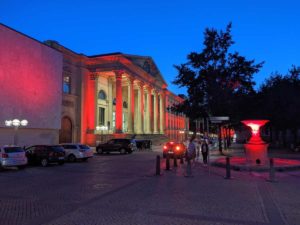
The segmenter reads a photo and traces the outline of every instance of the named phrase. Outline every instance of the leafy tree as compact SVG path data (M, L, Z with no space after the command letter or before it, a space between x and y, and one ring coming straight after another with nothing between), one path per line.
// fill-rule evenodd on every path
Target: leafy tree
M173 82L180 87L187 87L188 96L183 103L175 107L177 111L183 112L192 120L202 117L212 116L229 116L233 119L242 117L237 113L240 108L238 104L242 103L243 97L254 93L253 84L253 75L259 71L263 64L263 62L256 64L254 60L248 60L237 52L229 52L230 47L234 44L231 33L231 23L229 23L225 31L207 28L204 33L203 49L200 53L192 52L187 56L187 62L180 65L174 65L178 72L178 74Z
M287 75L282 75L278 73L274 74L263 83L260 88L257 95L259 100L259 113L262 117L270 119L272 126L280 130L284 131L288 129L292 130L294 134L294 142L296 142L297 135L297 131L300 126L300 103L299 99L300 93L300 67L292 66Z

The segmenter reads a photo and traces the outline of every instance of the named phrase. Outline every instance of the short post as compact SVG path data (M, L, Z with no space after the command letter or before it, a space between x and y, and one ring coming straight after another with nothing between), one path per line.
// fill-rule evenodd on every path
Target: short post
M166 159L166 170L170 170L170 159L169 154L167 154Z
M277 182L275 178L275 172L274 163L274 159L272 158L270 158L270 166L269 175L269 179L267 179L267 181L272 182Z
M191 164L191 160L188 160L187 163L187 165L185 177L192 177L192 171Z
M157 176L161 175L160 162L160 157L161 156L157 155L156 160L156 176Z
M177 157L175 153L173 157L174 161L174 167L177 167Z
M230 164L230 157L227 156L226 159L226 174L225 179L231 179L231 175Z
M184 164L184 160L182 155L180 158L180 164Z

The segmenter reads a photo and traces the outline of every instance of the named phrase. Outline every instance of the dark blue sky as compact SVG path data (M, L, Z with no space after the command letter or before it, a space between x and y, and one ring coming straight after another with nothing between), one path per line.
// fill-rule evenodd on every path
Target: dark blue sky
M229 22L233 23L232 35L236 43L233 48L249 59L256 59L256 62L265 61L264 69L254 77L258 85L272 72L277 71L285 74L292 64L300 65L300 4L295 0L276 1L266 0L217 0L213 1L191 0L105 0L53 0L49 1L35 0L20 1L14 0L0 0L0 22L41 41L52 39L76 52L91 55L118 52L152 57L156 63L169 85L169 89L178 94L185 91L171 84L177 73L172 65L186 62L186 54L192 51L198 51L202 50L203 32L206 27L212 27L223 30Z

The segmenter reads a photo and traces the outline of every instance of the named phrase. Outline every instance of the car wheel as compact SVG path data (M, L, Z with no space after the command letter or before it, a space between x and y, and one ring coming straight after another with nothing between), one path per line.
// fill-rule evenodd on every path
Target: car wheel
M41 160L41 165L44 167L48 166L48 160L45 158Z
M72 154L68 156L68 161L71 162L75 162L76 160L76 159L75 155Z
M103 153L103 149L101 148L97 148L97 150L96 150L98 154L102 154Z
M125 148L121 148L120 150L120 154L126 154L126 149Z

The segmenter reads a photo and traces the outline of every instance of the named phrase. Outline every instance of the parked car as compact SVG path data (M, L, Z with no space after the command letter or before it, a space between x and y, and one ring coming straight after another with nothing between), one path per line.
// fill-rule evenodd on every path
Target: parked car
M112 152L116 151L121 153L122 154L131 153L136 150L136 144L134 140L132 139L112 139L105 143L100 143L96 148L96 150L98 154L102 154L104 152Z
M0 148L0 166L4 168L7 167L16 167L20 168L20 169L25 167L27 163L27 159L25 155L25 151L22 148L18 146L3 146L1 147Z
M25 149L26 155L28 159L28 163L31 164L40 164L44 167L48 166L49 163L58 163L59 165L63 165L65 161L65 153L63 147L62 147L58 145L35 145L29 147Z
M151 150L152 150L152 141L150 140L143 140L137 139L135 140L137 148L137 149L142 150L146 149Z
M181 158L185 157L186 151L186 146L181 142L170 141L170 142L165 143L163 147L163 158L166 158L168 154L170 157L174 157L175 154L177 158Z
M83 144L67 143L61 144L65 151L65 159L71 162L74 162L79 159L85 161L89 158L93 157L93 153L92 149L88 146Z

